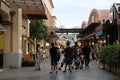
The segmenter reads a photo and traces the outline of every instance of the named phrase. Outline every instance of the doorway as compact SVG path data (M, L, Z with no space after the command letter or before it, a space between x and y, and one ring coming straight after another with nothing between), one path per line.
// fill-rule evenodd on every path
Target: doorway
M0 28L0 68L3 67L3 32ZM0 14L0 24L2 24L2 16Z
M0 68L3 67L3 51L4 50L0 49Z

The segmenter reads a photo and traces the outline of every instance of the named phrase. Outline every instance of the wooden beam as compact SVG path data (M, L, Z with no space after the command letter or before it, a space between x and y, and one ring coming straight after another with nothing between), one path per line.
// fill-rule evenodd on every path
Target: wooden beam
M30 19L47 19L47 14L46 16L45 10L34 10L24 9L22 10L23 14L24 15L25 15Z
M24 9L22 10L23 14L30 15L35 14L33 15L37 14L35 15L41 15L46 14L45 11L46 10L34 10Z
M47 19L47 16L45 15L28 15L26 16L30 19Z

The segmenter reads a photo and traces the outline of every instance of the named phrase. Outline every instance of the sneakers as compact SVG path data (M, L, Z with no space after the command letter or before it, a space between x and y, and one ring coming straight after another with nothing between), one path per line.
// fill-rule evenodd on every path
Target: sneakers
M80 69L83 69L83 66L81 64Z
M54 72L52 71L48 72L52 74ZM56 74L58 74L58 71L55 71Z
M71 70L70 73L73 73Z
M58 69L61 70L61 68Z
M74 73L70 70L69 71L70 73ZM66 73L66 70L62 71Z
M41 68L37 69L34 70L41 70Z
M62 71L65 72L66 72L66 70Z
M56 75L58 72L59 71L56 71Z
M85 66L85 68L89 68L89 66Z

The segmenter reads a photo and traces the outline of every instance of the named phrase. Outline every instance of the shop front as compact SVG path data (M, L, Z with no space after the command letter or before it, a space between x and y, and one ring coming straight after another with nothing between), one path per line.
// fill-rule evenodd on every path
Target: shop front
M28 39L27 39L29 36L29 26L28 19L47 19L46 13L45 10L45 6L44 8L42 0L36 1L37 0L33 1L30 1L31 2L28 1L26 2L18 0L0 0L0 68L1 66L10 67L21 67L22 58L22 54L24 51L24 53L28 52ZM22 27L23 29L28 31L26 35L23 35L22 32ZM40 6L35 5L34 3L39 3ZM28 7L25 6L28 5L29 5ZM22 3L22 7L21 5ZM32 5L33 5L32 7L31 5ZM1 26L2 24L2 28Z
M1 5L2 7L2 3L0 1L1 6L0 7L1 11L0 9L0 68L2 68L4 64L3 58L4 56L3 57L4 49L4 32L6 31L5 26L10 23L8 22L10 21L6 21L8 18L9 17L5 14L7 14L3 9L2 11Z
M0 30L0 67L4 66L3 65L3 34Z
M0 26L0 67L4 66L3 65L3 26ZM2 23L2 16L0 14L0 23Z
M115 34L115 30L113 26L112 27L110 23L108 24L109 23L105 23L103 24L102 24L98 27L96 29L96 37L99 43L99 44L101 47L105 45L113 45L113 44L115 40L114 36L115 38L114 32Z

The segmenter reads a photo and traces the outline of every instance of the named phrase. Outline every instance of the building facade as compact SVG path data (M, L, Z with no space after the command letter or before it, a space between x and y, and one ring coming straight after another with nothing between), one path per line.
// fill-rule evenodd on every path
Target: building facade
M29 0L16 0L18 1L10 0L1 0L0 3L0 56L2 56L1 60L0 61L1 64L0 65L1 66L21 67L22 58L22 54L24 53L28 53L29 33L29 24L31 19L40 19L49 20L48 22L49 24L51 23L48 16L48 12L49 14L52 10L51 5L48 5L52 3L52 0L34 0L35 1ZM46 4L44 1L48 1L50 2ZM50 15L52 19L52 14ZM47 8L46 5L48 6Z
M86 41L91 45L95 45L96 43L100 43L98 44L102 45L101 40L103 41L103 37L107 34L104 34L105 31L103 25L104 22L102 21L106 21L109 20L109 10L103 10L93 9L90 14L89 17L88 21L86 24L84 21L82 25L83 31L81 31L81 35L82 33L83 35L82 39Z
M116 40L120 42L120 3L114 3L110 9L110 22L111 24L114 28L114 33L113 33L115 37L115 40L113 41L117 41Z
M82 44L83 41L83 44L85 40L86 41L90 44L88 45L93 45L97 48L98 46L99 48L105 45L112 45L117 41L118 44L120 41L120 5L119 3L115 3L111 8L111 9L106 10L102 10L94 9L92 10L89 16L88 22L86 24L85 20L82 25L82 30L80 34L81 34L79 42L80 40Z

